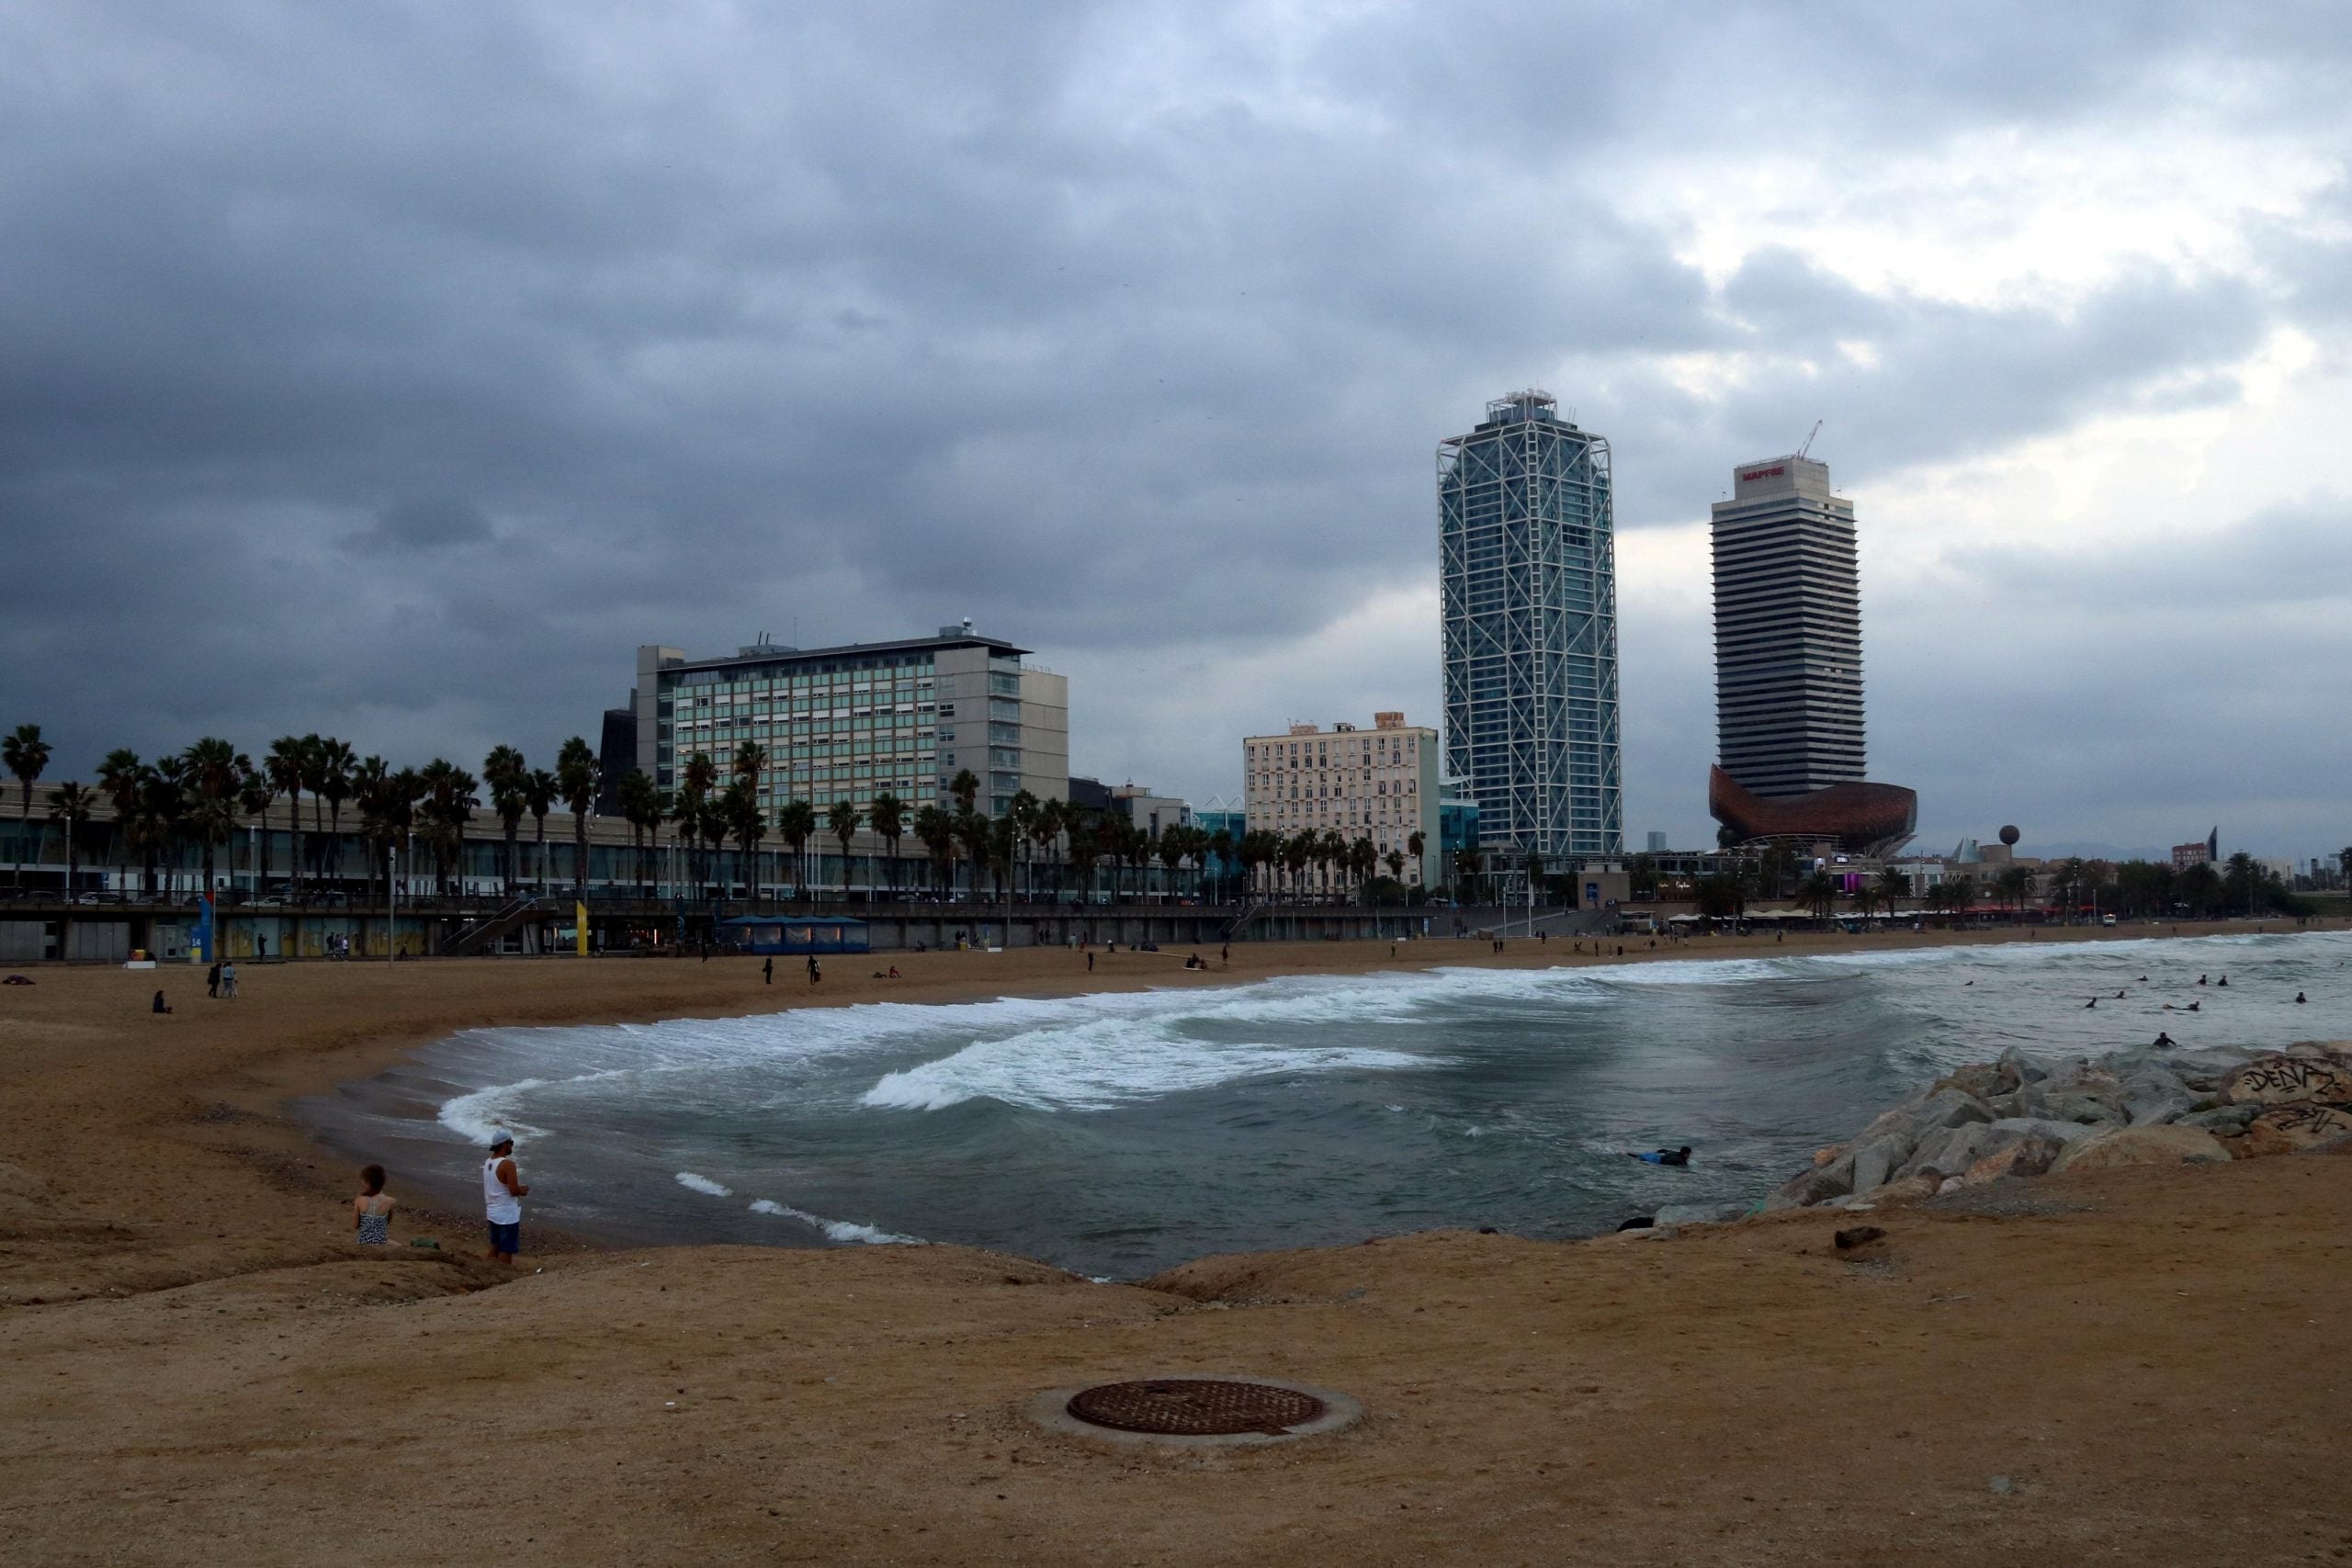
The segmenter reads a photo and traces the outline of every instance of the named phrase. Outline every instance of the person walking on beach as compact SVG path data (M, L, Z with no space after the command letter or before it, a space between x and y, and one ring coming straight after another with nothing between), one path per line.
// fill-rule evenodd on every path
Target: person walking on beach
M360 1245L381 1246L389 1243L389 1220L396 1205L395 1200L384 1191L386 1174L381 1165L369 1164L360 1171L363 1191L352 1201L355 1240Z
M763 962L762 972L764 985L772 985L774 968L773 956L769 956Z
M235 998L238 995L238 982L235 965L232 961L222 964L220 978L220 996L226 998Z
M1095 955L1090 948L1085 953L1087 972L1091 974L1095 970Z
M221 964L217 960L209 965L207 975L207 993L209 998L217 998L220 994L221 973Z
M812 953L808 959L808 975L809 985L814 986L821 981L821 973L816 955Z
M514 1138L502 1129L493 1133L490 1156L484 1160L481 1170L488 1233L490 1260L512 1267L519 1248L519 1231L522 1215L520 1200L530 1190L522 1181L513 1155Z

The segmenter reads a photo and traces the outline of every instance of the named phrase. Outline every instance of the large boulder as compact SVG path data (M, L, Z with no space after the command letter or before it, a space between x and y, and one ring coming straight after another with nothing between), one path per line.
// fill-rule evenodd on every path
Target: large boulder
M2052 1163L2051 1171L2095 1170L2143 1165L2167 1165L2188 1163L2224 1163L2233 1158L2227 1147L2208 1133L2199 1129L2168 1124L2118 1129L2070 1143Z
M1909 1156L1917 1139L1892 1134L1857 1146L1852 1156L1851 1190L1859 1196L1886 1182Z
M1815 1205L1852 1193L1853 1157L1849 1152L1827 1163L1801 1171L1769 1196L1761 1206L1766 1213Z
M2220 1137L2233 1137L2245 1131L2247 1125L2266 1109L2257 1101L2240 1105L2226 1105L2180 1117L2177 1124L2199 1128Z
M1917 1173L1891 1181L1864 1192L1857 1192L1844 1206L1855 1209L1877 1209L1914 1203L1937 1195L1945 1179L1941 1171L1929 1168Z
M2016 1134L2001 1134L1993 1122L1972 1122L1961 1126L1939 1129L1923 1135L1908 1162L1895 1173L1897 1179L1910 1178L1928 1168L1948 1174L1964 1171L1979 1158L2007 1143L2016 1141Z
M1996 1063L1976 1063L1957 1068L1935 1083L1933 1089L1954 1089L1979 1099L2013 1092L2021 1086L2014 1071Z
M1973 1122L1990 1122L1993 1118L1989 1108L1981 1097L1957 1088L1939 1089L1928 1098L1914 1113L1922 1130L1944 1128Z
M2098 1126L2122 1125L2125 1119L2119 1094L2116 1098L2095 1096L2073 1089L2043 1094L2040 1114L2048 1119Z
M2335 1106L2302 1103L2273 1106L2262 1111L2248 1123L2234 1151L2243 1158L2301 1151L2352 1134L2352 1110Z
M2038 1176L2049 1170L2067 1145L2063 1139L2039 1133L2023 1135L1975 1161L1961 1177L1963 1185L1974 1186L2008 1178Z
M2004 1051L1996 1064L2009 1070L2020 1086L2037 1083L2050 1077L2051 1071L2047 1065L2013 1046Z
M2352 1105L2352 1067L2330 1056L2276 1053L2257 1057L2240 1069L2228 1082L2224 1097L2232 1101L2279 1105L2302 1102L2328 1105Z
M2134 1075L2125 1082L2122 1109L2130 1126L2160 1124L2177 1121L2194 1110L2199 1099L2177 1079L2166 1074L2150 1072Z

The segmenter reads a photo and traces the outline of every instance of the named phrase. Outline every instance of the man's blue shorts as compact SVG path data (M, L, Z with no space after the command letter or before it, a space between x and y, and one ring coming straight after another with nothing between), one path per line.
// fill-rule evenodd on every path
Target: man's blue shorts
M488 1227L491 1250L512 1256L519 1253L519 1240L520 1225L518 1222L507 1224L489 1223Z

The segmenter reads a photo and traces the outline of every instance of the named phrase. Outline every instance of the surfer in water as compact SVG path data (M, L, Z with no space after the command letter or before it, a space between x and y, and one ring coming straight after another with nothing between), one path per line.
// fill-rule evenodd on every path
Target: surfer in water
M1676 1149L1659 1149L1648 1152L1627 1151L1628 1156L1654 1165L1675 1167L1688 1167L1692 1150L1688 1145Z

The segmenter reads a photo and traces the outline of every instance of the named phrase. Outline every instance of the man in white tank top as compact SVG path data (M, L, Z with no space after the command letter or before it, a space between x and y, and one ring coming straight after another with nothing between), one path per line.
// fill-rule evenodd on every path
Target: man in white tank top
M503 1130L493 1133L490 1156L483 1161L481 1173L489 1235L489 1259L512 1267L519 1248L519 1231L522 1213L520 1200L530 1189L522 1183L513 1156L514 1138Z

